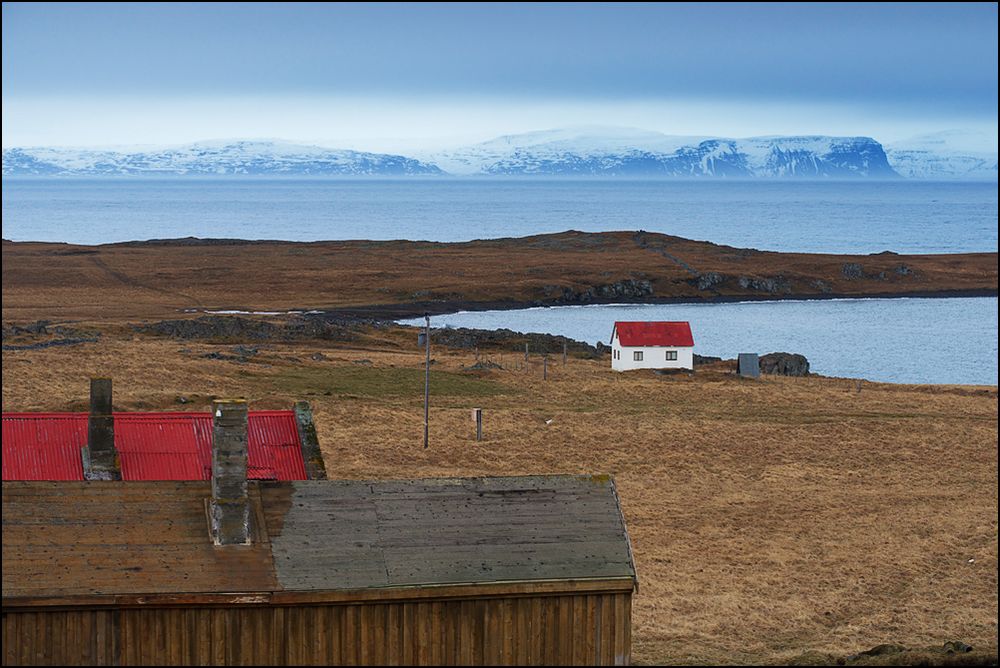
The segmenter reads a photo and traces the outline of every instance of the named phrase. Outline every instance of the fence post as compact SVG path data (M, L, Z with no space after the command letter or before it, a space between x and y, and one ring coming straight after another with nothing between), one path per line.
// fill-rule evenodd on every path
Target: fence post
M482 438L482 408L472 408L472 416L476 426L476 440L481 442Z

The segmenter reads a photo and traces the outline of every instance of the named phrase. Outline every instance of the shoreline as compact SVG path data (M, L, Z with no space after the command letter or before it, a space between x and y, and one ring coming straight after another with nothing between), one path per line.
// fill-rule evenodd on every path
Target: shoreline
M452 315L463 312L512 311L540 308L600 306L649 306L673 304L684 305L703 305L737 303L886 299L929 298L998 298L998 290L942 290L938 291L873 293L864 295L850 294L828 294L779 296L769 295L721 296L699 299L680 297L649 298L636 300L610 299L596 299L583 303L562 302L542 303L535 301L516 301L502 300L487 302L465 302L461 301L384 304L369 305L353 307L336 307L313 309L312 314L304 309L290 309L280 314L331 315L353 319L382 319L394 322L422 317L426 314L432 316ZM269 315L264 312L243 312L242 315ZM201 311L205 314L222 315L221 311Z

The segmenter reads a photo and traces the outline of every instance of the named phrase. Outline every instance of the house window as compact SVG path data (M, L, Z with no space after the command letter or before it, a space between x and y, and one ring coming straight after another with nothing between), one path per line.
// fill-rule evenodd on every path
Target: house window
M668 361L676 361L677 359L677 351L666 351L665 354L665 359Z
M636 361L643 361L643 352L641 351L634 351L633 356L633 360Z

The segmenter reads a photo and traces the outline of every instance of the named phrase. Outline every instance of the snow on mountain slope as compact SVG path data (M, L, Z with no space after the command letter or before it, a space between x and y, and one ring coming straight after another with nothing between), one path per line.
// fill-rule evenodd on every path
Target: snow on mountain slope
M998 156L996 139L983 133L963 130L951 130L914 137L887 145L886 152L890 163L904 177L926 179L958 179L997 180L997 170Z
M329 149L320 147L269 141L216 141L198 143L160 150L124 151L54 148L4 149L3 154L3 172L4 176L25 175L201 175L392 175L441 174L437 167L404 156Z
M850 178L997 179L996 140L978 133L952 131L920 136L884 147L869 137L777 136L738 139L674 136L633 128L587 126L503 136L475 145L413 157L335 149L268 140L203 142L165 149L130 147L119 149L15 148L3 150L3 176L89 175L94 176L125 175L336 175L351 176L449 174L464 175L583 175L654 177L803 178Z
M503 136L475 145L452 150L421 154L421 158L438 166L452 174L472 174L495 173L489 167L506 162L518 155L531 165L570 163L586 157L607 157L610 161L607 165L616 164L615 158L638 152L672 152L684 146L701 141L704 137L672 136L642 129L599 126L570 127ZM574 171L567 166L567 173Z
M866 137L761 137L745 139L726 139L672 136L627 128L584 128L572 130L555 130L502 137L480 144L426 157L450 173L472 174L525 175L529 174L667 176L716 176L745 178L832 177L870 177L891 178L899 176L890 168L880 143Z

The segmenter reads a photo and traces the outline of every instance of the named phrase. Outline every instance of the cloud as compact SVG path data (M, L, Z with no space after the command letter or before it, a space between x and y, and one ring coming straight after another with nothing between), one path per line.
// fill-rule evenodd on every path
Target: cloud
M394 97L382 96L190 96L140 97L136 96L28 97L6 101L3 108L3 146L62 145L66 146L167 145L219 138L273 138L318 143L332 147L395 152L439 149L488 140L500 135L557 127L584 125L605 125L637 127L675 135L706 135L740 137L779 134L869 135L885 142L943 129L959 127L985 131L996 139L996 119L965 115L931 116L849 105L722 99L684 99L651 101L644 99L588 100L423 95Z

